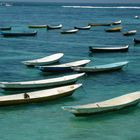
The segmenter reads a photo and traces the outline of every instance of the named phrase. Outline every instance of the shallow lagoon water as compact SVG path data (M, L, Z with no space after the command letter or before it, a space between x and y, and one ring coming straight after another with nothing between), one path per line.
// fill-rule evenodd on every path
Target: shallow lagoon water
M8 107L0 107L0 123L1 124L0 131L0 138L4 140L16 139L29 140L33 139L37 140L42 139L59 140L70 139L74 140L83 139L92 140L90 139L101 140L126 140L139 139L140 137L139 131L140 127L138 122L140 121L140 107L138 106L123 110L100 115L81 118L76 118L71 114L62 110L60 106L69 105L73 105L89 103L103 100L114 97L131 92L139 90L140 80L140 73L139 75L140 68L139 64L140 58L140 45L134 46L133 40L133 36L125 37L120 33L107 33L103 31L109 27L95 27L88 31L80 31L76 34L70 35L61 35L59 30L48 31L45 29L37 29L39 34L35 37L5 38L0 35L0 81L16 81L42 79L58 76L48 75L44 75L36 69L32 68L28 68L21 63L21 61L31 59L37 58L59 52L63 52L65 54L60 63L83 59L89 59L93 61L87 65L90 66L98 64L103 64L121 61L130 61L129 65L122 70L115 72L91 75L87 75L77 82L83 82L83 87L74 92L74 93L71 97L67 97L56 101ZM105 22L116 21L121 19L124 30L130 30L137 29L138 31L136 37L139 37L139 31L140 19L134 19L134 15L139 15L139 9L131 8L83 8L61 7L68 4L54 4L36 5L32 4L28 5L29 4L13 4L13 6L8 7L0 6L0 17L1 25L9 25L14 26L12 30L31 30L27 26L31 24L57 24L62 23L65 29L73 28L75 26L84 26L89 23L98 22ZM88 46L109 45L126 45L129 44L130 46L129 52L125 53L117 53L109 54L105 53L101 54L90 54L88 50ZM138 7L139 5L122 5L125 6ZM1 90L1 95L9 94L2 90ZM123 6L121 5L109 5L110 7L115 6ZM104 7L105 5L96 5Z

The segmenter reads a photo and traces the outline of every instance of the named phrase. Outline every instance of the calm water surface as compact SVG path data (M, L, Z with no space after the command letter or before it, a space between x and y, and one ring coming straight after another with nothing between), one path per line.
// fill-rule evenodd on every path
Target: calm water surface
M88 31L80 31L76 34L70 35L61 35L59 30L48 31L44 29L37 29L39 34L35 37L7 38L0 36L0 81L17 81L49 78L54 76L43 75L36 69L25 67L20 61L37 58L59 52L63 52L65 55L60 63L83 59L89 59L93 61L87 65L90 66L97 64L103 64L121 61L130 61L129 65L122 70L117 72L113 72L105 74L89 75L82 78L79 82L83 82L83 87L77 90L71 97L67 97L56 101L35 104L5 107L0 107L0 140L10 140L12 139L17 140L21 139L22 140L66 140L64 139L73 140L79 140L83 139L90 140L136 140L140 139L140 132L139 134L140 126L139 124L140 120L140 106L134 107L116 112L100 115L81 118L77 118L61 109L61 106L66 105L73 105L89 103L103 100L131 92L140 90L140 45L134 46L133 37L125 37L120 33L107 33L103 31L108 27L95 27ZM65 7L64 6L70 6L66 4L27 4L13 4L13 6L0 6L0 26L12 26L14 31L29 30L27 25L36 24L57 24L62 23L65 29L73 28L75 26L85 26L89 23L98 22L106 22L122 20L123 31L136 29L139 33L135 36L139 37L140 27L140 19L134 19L134 16L140 14L140 5L134 4L135 5L87 5L90 6L96 6L91 8L85 7L81 8ZM130 49L128 53L100 54L89 54L88 49L89 46L107 45L126 45L130 44ZM1 95L9 94L1 90ZM126 6L120 9L118 6ZM104 8L106 6L109 8Z

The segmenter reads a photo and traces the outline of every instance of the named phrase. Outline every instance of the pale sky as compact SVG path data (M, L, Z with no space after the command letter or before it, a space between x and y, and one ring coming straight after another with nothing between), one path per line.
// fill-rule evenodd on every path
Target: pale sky
M79 2L77 3L81 2L84 3L82 2L87 3L98 3L96 2L101 3L111 3L109 2L114 3L140 3L140 0L0 0L5 2L5 1L9 2L8 1L10 2L11 1L24 2L22 1L27 2L77 2L75 3Z

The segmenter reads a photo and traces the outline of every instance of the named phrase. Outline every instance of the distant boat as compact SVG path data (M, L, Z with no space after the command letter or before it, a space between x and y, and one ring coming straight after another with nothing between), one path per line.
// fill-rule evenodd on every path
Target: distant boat
M75 29L84 30L88 30L92 27L89 25L88 26L80 27L74 27Z
M117 25L121 24L121 20L115 22L113 22L112 25Z
M125 45L127 46L117 47L97 47L95 48L89 47L89 50L92 52L97 52L99 53L102 52L100 53L105 52L127 52L129 47L129 45Z
M122 29L122 27L116 27L114 28L107 29L104 31L109 32L120 32Z
M58 24L60 25L47 25L47 29L49 30L54 29L61 29L62 28L62 24Z
M113 71L123 69L121 68L128 64L128 61L125 62L120 62L108 64L103 65L99 65L90 67L72 67L73 70L77 72L93 73L104 72Z
M0 30L11 30L11 27L0 27Z
M133 42L137 44L140 43L140 39L138 39L134 38L133 40L135 41Z
M46 72L69 72L73 71L71 67L74 66L83 66L90 62L90 60L79 60L81 61L76 61L68 63L58 65L44 66L40 66L38 67L41 71Z
M62 58L64 54L62 53L57 53L55 54L41 58L32 60L22 61L22 63L28 66L34 66L41 65L45 65L52 64L59 61L60 59L61 58Z
M122 34L125 36L135 35L137 31L138 30L130 30L132 31L128 31Z
M80 30L76 29L72 29L68 30L64 30L60 33L63 34L71 34L76 33Z
M117 97L107 100L100 102L93 103L89 104L73 106L66 106L62 107L63 109L72 113L76 116L84 116L93 114L104 113L106 112L119 110L121 109L135 105L137 105L140 101L140 91L136 92L135 92L124 95Z
M56 78L47 79L41 80L30 81L16 82L0 82L0 88L8 90L15 89L13 90L19 89L40 88L46 87L47 88L49 87L60 86L68 84L74 83L81 77L86 73L82 73L80 74L74 74L60 77Z
M111 23L89 23L90 26L111 26Z
M0 96L0 106L4 106L20 104L28 103L39 102L54 100L60 98L67 96L73 95L72 94L73 92L81 86L83 85L81 84L73 84L75 85L71 85L59 87L50 89L37 91L24 93L19 94L9 95Z
M139 16L134 16L135 19L139 19Z
M47 28L47 25L30 25L27 27L32 28Z
M34 32L1 32L2 35L6 37L14 37L27 36L33 36L37 35L37 31L32 31Z

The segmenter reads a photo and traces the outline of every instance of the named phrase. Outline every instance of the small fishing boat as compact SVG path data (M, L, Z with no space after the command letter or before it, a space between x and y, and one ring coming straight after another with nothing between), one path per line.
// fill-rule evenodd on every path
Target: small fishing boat
M122 29L122 27L116 27L114 28L107 29L104 31L109 32L120 32Z
M80 30L78 29L73 29L69 30L64 30L60 33L63 34L71 34L76 33Z
M41 66L37 67L40 68L38 69L44 72L70 72L74 70L70 67L77 66L83 66L90 62L90 60L79 60L81 61L77 61L63 64L57 65L45 66Z
M38 102L54 100L60 98L67 96L73 95L71 94L77 89L83 85L81 84L73 84L75 85L71 85L59 87L50 89L37 91L24 93L16 94L12 95L8 95L0 96L0 106L4 106L20 104L29 103Z
M89 23L90 26L111 26L111 23Z
M72 67L73 70L77 72L93 73L106 72L110 71L114 71L122 69L122 67L126 66L128 63L128 61L124 62L120 62L103 65L99 65L90 67Z
M135 35L137 31L138 30L133 30L123 33L124 37L125 36Z
M11 27L0 27L0 30L4 31L5 30L11 30Z
M62 28L62 24L58 24L60 25L47 25L47 29L49 30L54 29L61 29Z
M115 22L113 22L112 25L117 25L121 24L121 20Z
M138 39L134 38L133 40L135 41L133 42L137 44L140 43L140 39Z
M60 59L61 58L62 58L64 54L62 53L57 53L55 54L41 58L32 60L22 61L22 63L28 66L34 66L41 65L45 65L52 64L59 61Z
M76 116L82 116L101 113L112 111L118 110L128 107L135 105L137 105L140 101L140 91L136 91L138 92L135 92L124 95L117 97L107 100L100 102L93 103L89 104L73 106L66 106L62 107L63 109L72 113Z
M84 30L88 30L92 27L89 25L88 26L80 27L74 27L75 29Z
M47 25L30 25L27 27L32 28L47 28Z
M89 51L94 52L98 52L98 53L102 52L100 53L105 52L127 52L129 47L129 45L125 45L127 46L117 47L98 47L94 48L90 46L89 49Z
M29 32L30 31L26 32L1 32L2 35L6 37L14 37L27 36L33 36L37 35L37 31Z
M26 89L41 88L46 87L44 88L48 87L47 88L49 87L60 86L68 84L74 83L81 77L86 73L82 73L80 74L74 74L66 76L64 76L56 78L47 79L41 80L31 81L15 82L0 82L0 88L7 90L16 89Z

